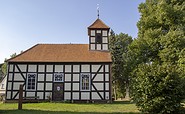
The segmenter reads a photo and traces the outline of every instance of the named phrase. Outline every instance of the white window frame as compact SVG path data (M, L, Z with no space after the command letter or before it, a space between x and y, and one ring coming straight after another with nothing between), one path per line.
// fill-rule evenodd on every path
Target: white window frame
M33 91L37 90L36 89L37 77L37 73L27 73L27 77L26 86L26 90ZM29 75L35 75L35 86L34 84L35 88L33 89L28 89L28 79ZM32 84L32 86L33 86L33 85Z
M80 90L83 91L90 91L91 87L91 74L89 73L81 73L80 76ZM89 83L88 86L89 84L89 89L82 89L83 85L82 87L82 76L85 75L89 76Z
M53 82L64 82L64 73L54 73L53 78ZM61 75L62 76L62 80L61 81L59 80L55 80L55 76L57 75Z

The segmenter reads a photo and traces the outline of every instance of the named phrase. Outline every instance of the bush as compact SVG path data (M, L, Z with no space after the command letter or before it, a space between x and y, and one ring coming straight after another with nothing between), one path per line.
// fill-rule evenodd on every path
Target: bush
M176 67L170 66L165 67L163 66L157 65L141 64L135 72L135 76L133 80L134 82L134 87L133 85L134 93L134 100L136 101L136 105L141 109L139 110L145 113L156 114L161 114L176 113L174 114L180 113L181 105L182 104L180 104L183 99L184 93L184 89L182 89L184 86L184 79L180 76Z

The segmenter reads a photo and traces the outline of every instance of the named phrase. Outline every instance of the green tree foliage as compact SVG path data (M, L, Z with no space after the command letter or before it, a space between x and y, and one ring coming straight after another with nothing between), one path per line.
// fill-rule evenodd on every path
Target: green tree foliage
M2 68L3 75L6 75L7 73L7 61L6 63L7 59L5 57L5 62L3 63ZM16 53L15 53L11 55L10 54L10 58L12 58L16 56Z
M1 67L3 75L6 75L7 73L7 61L6 63L5 61ZM6 59L4 60L6 61Z
M185 54L185 0L146 0L146 2L140 4L139 9L141 16L140 20L137 25L139 30L138 37L136 40L134 40L130 47L130 51L132 54L132 60L136 60L132 64L134 65L133 78L133 97L137 105L141 111L149 113L159 113L163 114L172 113L178 113L181 107L180 103L184 97L184 84L185 80L184 80L185 58L184 60Z
M113 78L114 84L113 82L114 88L115 90L116 88L116 94L115 98L120 97L124 97L125 95L126 87L124 86L128 85L129 81L129 75L128 68L129 70L128 59L128 47L131 43L132 41L132 37L127 34L120 33L119 35L115 35L113 31L111 31L110 39L109 41L110 45L110 49L112 56L113 63L112 66L112 72ZM115 92L114 93L115 95Z

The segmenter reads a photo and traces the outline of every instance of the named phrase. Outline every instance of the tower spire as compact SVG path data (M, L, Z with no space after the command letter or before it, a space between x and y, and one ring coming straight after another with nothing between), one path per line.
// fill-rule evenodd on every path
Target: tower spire
M99 4L97 4L97 14L99 20Z

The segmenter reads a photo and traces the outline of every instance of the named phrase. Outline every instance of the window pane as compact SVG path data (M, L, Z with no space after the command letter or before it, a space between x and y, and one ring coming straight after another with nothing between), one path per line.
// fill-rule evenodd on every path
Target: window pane
M90 83L90 74L81 74L81 90L89 90L90 86L89 88L90 84L89 81Z
M36 89L35 88L36 78L36 74L28 74L27 85L27 89L32 90Z
M63 82L63 73L55 73L54 76L54 81L57 82Z

